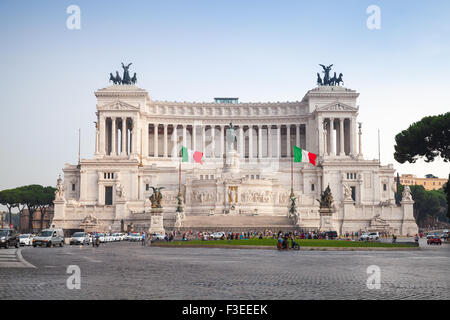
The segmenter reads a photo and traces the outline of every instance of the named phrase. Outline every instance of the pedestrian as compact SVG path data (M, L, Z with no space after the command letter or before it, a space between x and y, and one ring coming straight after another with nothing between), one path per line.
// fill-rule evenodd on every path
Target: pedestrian
M145 246L145 241L146 239L145 232L142 232L142 236L141 241L142 246Z
M279 233L277 243L277 249L279 250L283 249L282 248L283 239L281 233Z

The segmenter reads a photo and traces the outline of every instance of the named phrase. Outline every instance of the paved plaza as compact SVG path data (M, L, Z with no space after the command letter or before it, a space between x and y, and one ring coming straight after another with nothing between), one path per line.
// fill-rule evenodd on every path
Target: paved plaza
M450 257L450 245L427 247L425 241L421 239L421 250L405 251L299 251L280 252L273 250L144 247L137 243L124 242L118 243L108 243L97 248L89 246L67 246L60 248L28 248L0 250L0 299L227 299L438 299L450 299L448 268ZM381 271L381 289L367 289L367 268L372 265L378 265ZM80 268L81 289L67 289L66 281L72 274L67 273L67 267L74 264Z

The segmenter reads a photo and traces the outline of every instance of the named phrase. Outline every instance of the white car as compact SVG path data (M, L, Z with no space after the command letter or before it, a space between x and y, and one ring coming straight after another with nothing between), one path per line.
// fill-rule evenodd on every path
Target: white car
M32 245L32 241L33 237L31 234L23 234L19 236L19 244L21 245L28 246Z
M225 233L223 232L215 232L211 234L210 237L215 240L218 240L222 238L223 237L225 237Z
M75 245L79 244L83 245L85 244L89 245L90 243L90 238L88 233L84 232L75 232L70 239L70 245Z
M140 241L141 239L141 235L138 233L131 233L129 237L129 241Z
M101 243L105 243L106 241L106 239L105 234L101 233L98 234L100 244Z
M165 236L161 234L152 234L152 240L165 240Z
M120 241L119 235L118 233L114 233L110 236L112 237L112 241Z
M379 237L379 232L372 232L368 233L365 233L361 235L360 240L364 241L373 240L378 240L380 236Z

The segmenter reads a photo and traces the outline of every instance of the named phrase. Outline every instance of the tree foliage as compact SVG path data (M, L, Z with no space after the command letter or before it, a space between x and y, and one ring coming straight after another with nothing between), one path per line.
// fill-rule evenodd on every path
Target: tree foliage
M30 232L33 229L32 224L35 212L39 209L44 214L49 207L53 205L54 193L56 189L50 186L46 187L39 185L29 185L0 191L0 203L6 206L11 214L11 208L18 208L20 215L25 207L29 210L29 224L28 228Z
M433 224L436 219L444 222L448 222L448 218L446 216L448 209L448 205L447 196L443 189L427 191L422 185L412 185L410 188L412 197L414 201L414 216L418 225L422 227L426 227L429 225ZM395 194L396 200L401 201L402 194L404 187L403 185L399 185L399 191Z
M442 157L446 163L450 160L450 112L441 115L424 117L423 119L410 125L408 129L403 131L396 135L395 139L396 141L394 159L400 163L404 163L406 162L415 163L419 158L424 157L426 162L431 162L438 156Z

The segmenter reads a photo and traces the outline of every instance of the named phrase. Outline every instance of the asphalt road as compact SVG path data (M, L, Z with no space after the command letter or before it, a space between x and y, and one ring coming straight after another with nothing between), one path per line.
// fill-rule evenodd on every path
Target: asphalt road
M273 250L144 247L137 243L126 242L105 244L98 248L87 246L70 246L51 248L0 249L0 299L220 299L375 299L450 299L450 279L448 271L450 259L450 244L428 247L421 239L421 250L407 251L299 251L280 252ZM379 266L379 287L368 288L367 280L374 275L368 273L368 266ZM79 269L79 283L75 280Z

